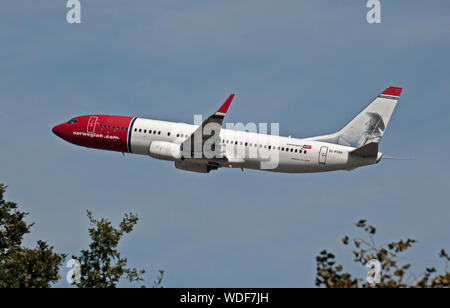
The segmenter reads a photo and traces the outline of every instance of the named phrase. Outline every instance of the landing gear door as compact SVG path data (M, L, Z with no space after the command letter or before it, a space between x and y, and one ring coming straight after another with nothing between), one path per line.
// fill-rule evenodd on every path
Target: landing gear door
M328 147L324 146L322 146L320 150L319 157L319 164L326 164L326 160L328 151Z

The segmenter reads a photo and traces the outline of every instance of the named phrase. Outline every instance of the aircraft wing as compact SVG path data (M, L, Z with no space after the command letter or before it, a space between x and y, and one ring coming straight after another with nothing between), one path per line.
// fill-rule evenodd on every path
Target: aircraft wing
M209 139L212 146L208 147L213 151L216 150L214 146L214 140L217 144L221 145L219 136L222 126L223 120L232 101L234 97L234 94L231 94L221 107L213 114L206 119L202 123L182 144L182 151L184 157L195 158L205 158L205 154L203 151L205 144Z

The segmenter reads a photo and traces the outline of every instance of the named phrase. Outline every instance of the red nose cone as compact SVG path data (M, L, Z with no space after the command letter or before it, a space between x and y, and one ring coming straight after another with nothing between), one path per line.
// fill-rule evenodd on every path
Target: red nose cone
M63 134L62 125L61 123L60 125L58 125L54 127L53 126L52 132L59 137L62 137Z

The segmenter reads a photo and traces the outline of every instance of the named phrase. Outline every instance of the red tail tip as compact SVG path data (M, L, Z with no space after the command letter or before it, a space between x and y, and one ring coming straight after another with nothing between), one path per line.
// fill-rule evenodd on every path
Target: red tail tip
M401 92L402 92L402 88L400 87L391 87L393 86L389 87L381 94L393 96L400 96Z

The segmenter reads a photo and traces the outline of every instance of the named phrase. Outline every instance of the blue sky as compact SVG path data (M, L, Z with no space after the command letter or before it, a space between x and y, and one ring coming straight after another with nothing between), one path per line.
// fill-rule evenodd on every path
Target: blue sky
M151 270L146 278L151 281L157 269L165 269L165 287L295 287L314 286L315 257L324 247L335 252L348 271L364 276L367 269L353 265L351 252L339 243L343 235L359 235L351 224L363 217L379 228L378 243L411 236L420 242L402 260L416 264L412 269L419 274L427 266L441 264L437 256L441 248L450 248L448 239L450 175L449 149L450 42L450 4L446 1L382 1L382 24L366 23L366 1L233 1L82 1L82 25L67 25L65 0L30 1L16 0L2 3L0 13L0 181L8 184L7 199L17 201L36 224L25 242L32 246L37 239L46 240L59 251L74 254L88 246L86 208L118 224L124 212L134 211L141 218L136 230L124 239L121 249L131 265ZM80 148L64 142L50 132L53 126L74 116L88 114L129 115L193 123L193 114L214 112L232 91L237 95L227 115L229 122L280 122L280 134L305 137L333 132L342 127L384 88L391 85L405 87L380 147L386 155L414 157L413 161L383 161L377 165L346 172L305 175L274 174L254 171L222 170L206 175L177 171L171 164L144 157ZM57 286L68 286L63 279Z

